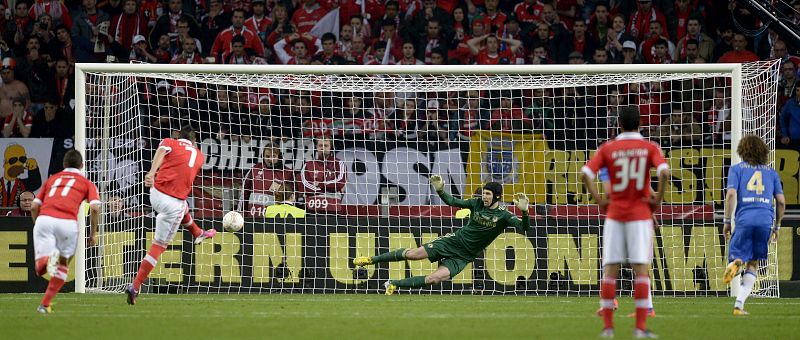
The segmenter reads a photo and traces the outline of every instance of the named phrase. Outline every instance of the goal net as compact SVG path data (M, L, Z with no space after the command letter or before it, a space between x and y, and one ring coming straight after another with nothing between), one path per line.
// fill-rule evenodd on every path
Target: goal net
M214 238L194 246L191 234L181 229L142 288L145 293L373 293L381 291L385 280L428 274L438 265L427 261L408 261L357 268L351 264L355 256L370 256L399 248L413 248L458 229L468 221L467 211L445 205L428 183L430 175L441 174L447 191L457 198L469 199L489 180L504 184L503 205L520 215L510 201L515 192L525 192L531 200L531 231L506 229L478 258L450 281L427 288L400 293L443 294L550 294L595 295L599 292L603 216L580 181L580 169L601 143L618 135L616 116L621 106L634 105L641 111L642 134L660 143L672 172L663 207L655 215L660 225L653 240L652 285L654 295L684 296L729 294L721 278L727 263L727 243L722 233L721 215L728 167L738 159L732 151L743 134L756 133L774 150L778 63L760 62L740 65L605 65L462 67L344 67L152 65L99 64L78 66L78 121L77 147L86 151L88 176L97 183L104 206L98 246L79 250L78 291L118 292L131 282L154 234L154 216L143 180L160 140L174 136L181 126L191 125L197 131L199 148L206 156L188 202L192 216L202 228L220 231ZM755 295L778 297L776 245L771 245L770 258L760 269ZM245 215L245 228L236 232L223 231L221 217L230 210ZM623 270L620 287L624 294L632 289L629 270Z

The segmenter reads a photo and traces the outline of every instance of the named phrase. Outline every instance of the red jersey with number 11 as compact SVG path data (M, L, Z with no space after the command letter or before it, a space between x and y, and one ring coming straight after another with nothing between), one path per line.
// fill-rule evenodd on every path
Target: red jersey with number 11
M99 197L96 186L76 169L72 168L66 168L65 170L53 175L48 179L35 198L34 203L41 205L40 214L46 216L63 219L77 220L77 216L81 203L85 200L92 204L100 204Z
M165 150L166 154L162 163L156 174L154 186L158 191L178 199L185 200L188 196L190 192L195 178L197 174L204 162L204 156L200 150L189 141L184 139L177 139L165 138L159 145L159 149Z
M653 216L649 205L644 199L650 197L651 187L650 168L657 168L657 172L669 169L660 148L657 144L646 139L638 133L626 132L600 146L594 156L587 163L581 171L593 178L601 168L607 168L611 186L611 192L607 194L610 199L607 214L608 218L620 221L648 220Z

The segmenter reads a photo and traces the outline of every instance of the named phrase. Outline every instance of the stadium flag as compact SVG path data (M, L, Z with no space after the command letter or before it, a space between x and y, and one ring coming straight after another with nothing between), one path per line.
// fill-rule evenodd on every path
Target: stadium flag
M340 8L336 8L330 11L313 26L310 32L314 37L321 38L323 34L330 32L334 34L338 41L339 37L339 14Z
M466 166L468 177L465 192L470 193L481 187L485 183L491 181L499 182L504 185L503 201L510 202L513 194L517 192L524 192L530 197L531 203L546 203L546 173L547 169L546 154L549 150L546 142L540 134L518 134L482 131L471 136L468 162Z

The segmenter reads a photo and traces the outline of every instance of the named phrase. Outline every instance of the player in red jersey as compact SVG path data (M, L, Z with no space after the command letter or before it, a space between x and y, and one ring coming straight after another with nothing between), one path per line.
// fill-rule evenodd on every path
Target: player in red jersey
M607 217L605 222L603 240L603 254L604 274L601 284L601 306L603 310L604 327L601 337L613 337L613 312L616 289L616 278L623 263L630 263L635 273L634 286L634 295L636 307L636 327L634 331L634 338L655 338L655 334L646 329L646 320L648 312L647 303L649 292L649 264L652 259L652 248L653 226L652 213L660 206L669 174L669 168L658 145L645 139L638 133L640 118L638 108L631 106L622 108L618 120L622 133L614 139L602 145L582 169L584 184L601 209L606 211ZM604 167L608 169L611 189L607 199L599 194L594 181L597 173ZM658 185L655 195L651 195L650 180L650 168L656 168L658 175Z
M70 150L65 154L63 162L64 170L50 177L42 188L33 202L31 213L35 225L33 232L35 255L35 273L40 276L49 273L50 281L43 299L37 311L44 314L52 313L51 301L63 286L68 274L68 262L75 253L79 232L77 220L77 216L81 203L85 200L89 202L91 212L90 219L91 230L87 242L87 246L94 246L99 219L100 207L100 202L96 186L92 182L81 175L80 170L83 166L83 158L77 150Z
M193 243L198 244L207 238L211 238L216 234L216 230L212 229L204 231L198 227L189 213L186 200L191 190L193 182L196 176L204 162L204 156L195 144L195 133L189 125L180 130L178 139L167 138L161 141L152 162L151 168L145 177L144 185L150 188L150 199L152 207L156 213L156 230L150 249L142 261L133 283L126 290L128 304L134 305L142 284L157 263L158 259L173 239L177 231L179 225L190 230L195 239Z

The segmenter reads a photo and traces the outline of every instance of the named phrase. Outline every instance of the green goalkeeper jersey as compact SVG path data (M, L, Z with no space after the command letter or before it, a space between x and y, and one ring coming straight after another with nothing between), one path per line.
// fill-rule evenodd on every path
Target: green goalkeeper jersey
M518 218L503 206L492 209L485 206L480 198L476 198L467 200L457 199L445 192L439 193L439 195L447 205L470 209L471 211L469 219L466 225L455 232L453 237L459 240L465 250L467 250L473 257L478 255L482 251L500 234L508 227L513 227L524 231L530 229L530 220L527 213L523 213L522 219Z

